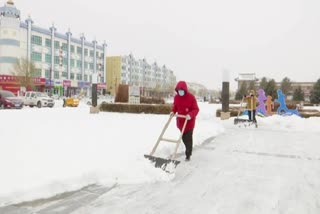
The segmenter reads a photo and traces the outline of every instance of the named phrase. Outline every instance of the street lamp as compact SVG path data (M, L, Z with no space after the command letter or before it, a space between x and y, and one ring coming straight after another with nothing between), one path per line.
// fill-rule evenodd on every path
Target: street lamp
M143 62L143 69L142 84L142 96L144 96L144 92L145 82L144 84L145 79L146 67L146 61L144 57Z
M49 94L51 97L52 93L52 65L49 70Z
M133 60L132 54L129 54L129 63L130 67L129 76L129 85L131 85L132 77L132 58Z

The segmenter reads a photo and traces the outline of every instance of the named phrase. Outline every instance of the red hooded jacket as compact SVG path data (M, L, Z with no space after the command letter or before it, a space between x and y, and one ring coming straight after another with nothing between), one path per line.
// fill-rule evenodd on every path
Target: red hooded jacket
M181 96L178 94L174 97L174 101L172 109L172 112L177 113L182 115L186 115L189 114L191 118L187 123L184 133L185 133L191 130L195 127L195 120L199 110L197 102L194 96L190 93L188 91L187 85L185 81L179 81L176 86L175 90L177 93L179 89L181 89L185 91L185 95ZM185 119L186 118L178 118L177 116L177 126L180 130L181 131L182 130Z

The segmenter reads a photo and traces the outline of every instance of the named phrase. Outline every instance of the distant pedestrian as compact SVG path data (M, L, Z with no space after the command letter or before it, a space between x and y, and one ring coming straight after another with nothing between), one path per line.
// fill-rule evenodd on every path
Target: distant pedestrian
M247 104L247 108L249 121L253 121L254 123L258 122L256 120L256 102L257 98L255 94L254 90L250 90L249 95L244 95L244 99L246 100Z
M192 154L193 144L193 132L195 125L196 117L199 111L197 101L193 94L191 94L188 90L187 85L185 81L179 81L176 86L175 90L177 93L174 98L174 101L172 109L171 115L177 114L181 115L185 115L187 120L188 120L184 131L182 136L182 140L185 146L186 151L185 149L186 160L189 161ZM185 118L183 118L177 117L177 126L180 131L182 131L183 125L185 121Z

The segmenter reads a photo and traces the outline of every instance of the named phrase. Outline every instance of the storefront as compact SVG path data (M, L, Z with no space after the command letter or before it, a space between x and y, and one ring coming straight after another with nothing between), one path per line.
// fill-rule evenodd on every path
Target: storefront
M67 97L71 96L68 94L70 94L69 89L71 86L71 81L69 80L63 80L63 83L62 81L64 91L63 95Z
M16 94L20 91L20 86L15 76L7 75L0 75L0 90L7 90L12 92Z
M101 95L105 95L106 94L106 90L107 86L106 83L99 83L97 84L98 94Z
M78 81L74 80L70 80L70 86L68 90L69 90L68 93L69 96L71 97L77 95L79 93L78 90Z
M21 86L16 76L8 75L0 75L0 90L7 90L12 92L17 95L18 94L23 94L26 90L30 91L31 90L43 92L45 91L46 82L45 78L37 77L33 78L33 82L32 86L27 86L27 88Z
M46 79L41 77L35 77L34 80L34 89L32 90L36 91L43 92L45 91L45 83Z
M79 95L82 96L88 96L89 94L91 85L90 82L80 81L78 83L78 87L80 91L79 90Z
M46 79L45 80L45 92L49 94L50 95L52 95L53 94L54 80Z
M55 80L54 82L53 93L54 95L63 96L63 85L61 80Z

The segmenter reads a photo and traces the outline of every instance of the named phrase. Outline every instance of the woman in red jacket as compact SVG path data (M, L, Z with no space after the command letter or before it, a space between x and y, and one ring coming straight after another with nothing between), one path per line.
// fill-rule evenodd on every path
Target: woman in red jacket
M186 115L186 117L188 121L185 128L182 138L184 144L186 149L185 153L186 157L186 160L189 161L192 154L193 142L193 130L195 126L195 123L196 117L199 111L198 105L196 100L194 96L190 93L188 91L187 85L185 81L179 81L176 86L175 90L177 93L175 97L174 96L174 101L171 115L172 114ZM177 127L182 131L183 126L185 119L186 118L181 118L177 117Z

